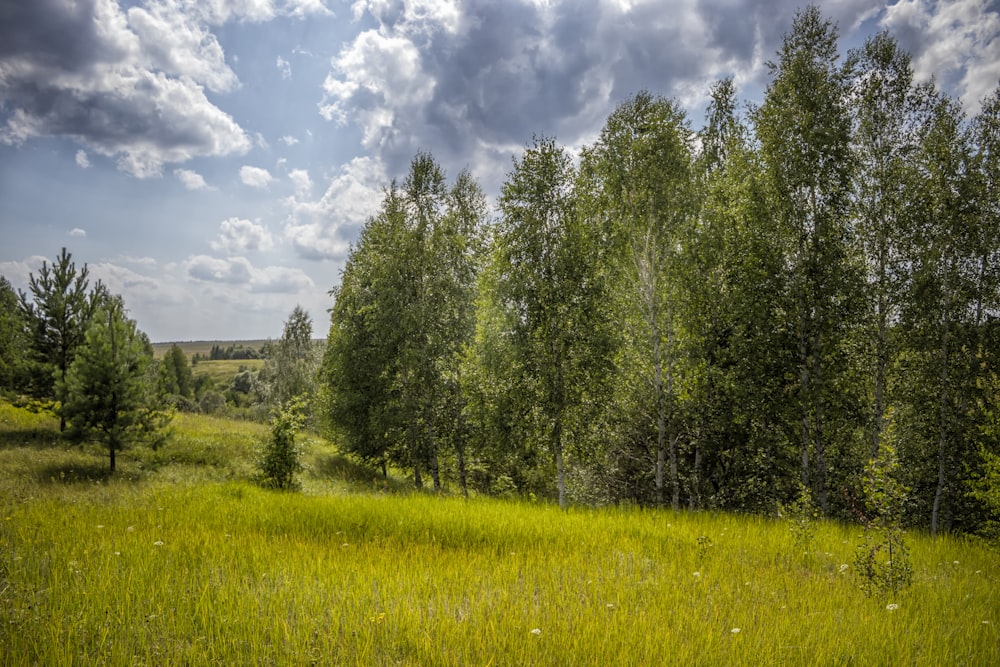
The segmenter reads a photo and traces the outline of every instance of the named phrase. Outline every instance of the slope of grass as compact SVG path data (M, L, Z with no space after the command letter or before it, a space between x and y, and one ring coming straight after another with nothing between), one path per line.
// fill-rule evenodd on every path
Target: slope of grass
M174 461L155 464L134 452L125 475L72 482L28 474L40 454L101 460L97 451L7 445L0 452L0 650L5 664L236 664L459 665L848 664L987 665L1000 663L998 554L959 540L909 535L915 574L914 586L895 598L866 598L858 589L849 565L861 536L855 528L820 523L810 553L798 553L786 523L744 516L609 509L560 511L548 505L403 494L358 493L374 482L342 462L332 444L308 437L305 494L269 493L246 482L242 470L263 427L187 415L173 426ZM0 403L0 426L14 422ZM350 473L355 479L329 479L330 472Z

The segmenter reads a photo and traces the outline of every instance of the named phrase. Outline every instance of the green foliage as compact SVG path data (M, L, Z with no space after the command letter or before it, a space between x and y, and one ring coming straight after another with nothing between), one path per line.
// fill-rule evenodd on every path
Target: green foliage
M30 339L28 335L28 322L20 305L19 297L7 279L0 274L0 392L23 390L28 382L28 351L30 347Z
M179 345L173 344L160 363L160 391L165 395L178 396L189 399L194 399L194 380L191 366L185 353Z
M256 390L260 393L265 404L273 406L280 406L298 397L302 397L308 405L316 391L316 383L318 370L321 359L321 349L315 345L312 339L312 320L301 306L296 306L285 323L281 338L269 346L269 353L256 379Z
M94 314L87 329L83 345L78 348L65 380L58 385L59 394L64 397L61 414L66 420L74 437L81 439L94 437L102 441L108 450L111 472L116 469L116 453L135 441L155 442L168 417L156 409L157 404L146 372L152 360L152 349L145 335L137 330L135 322L127 317L119 297L107 299Z
M799 553L806 554L810 552L815 538L816 524L820 516L819 511L814 502L809 487L799 484L799 493L796 499L782 508L782 512L787 518L796 549Z
M855 572L861 587L867 594L884 596L897 595L912 583L913 569L902 523L904 513L907 490L898 479L900 466L897 453L894 426L890 417L879 444L878 452L866 467L863 488L865 503L868 511L864 531L864 538L857 551L855 558Z
M109 295L100 281L89 291L89 271L86 265L78 272L70 254L63 248L57 261L50 266L47 261L43 263L38 275L30 274L29 279L30 302L23 292L20 298L20 307L28 324L34 367L32 371L32 391L38 397L55 397L60 400L66 400L58 391L55 385L65 386L68 371L84 338L91 316L96 308L104 304ZM61 419L61 428L65 428L65 419Z
M305 403L297 398L279 407L271 421L271 435L259 458L258 467L262 486L280 490L296 490L301 487L295 476L303 469L300 460L301 452L295 442L296 436L303 424Z

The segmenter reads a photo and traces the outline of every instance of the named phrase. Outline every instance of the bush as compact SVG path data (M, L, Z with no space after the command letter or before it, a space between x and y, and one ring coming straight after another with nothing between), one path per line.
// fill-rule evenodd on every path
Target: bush
M296 398L280 408L271 420L271 436L258 462L261 485L267 488L286 490L295 490L300 487L295 475L303 469L299 459L301 454L295 443L296 432L301 428L303 403Z

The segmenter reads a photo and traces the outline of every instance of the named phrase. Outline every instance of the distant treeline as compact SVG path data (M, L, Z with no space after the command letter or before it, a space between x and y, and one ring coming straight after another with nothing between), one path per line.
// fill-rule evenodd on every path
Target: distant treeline
M255 348L240 344L230 345L227 348L215 343L212 347L207 357L199 353L195 353L192 357L192 363L196 364L200 361L205 360L215 361L218 360L250 360L263 359L267 358L266 350L266 346Z

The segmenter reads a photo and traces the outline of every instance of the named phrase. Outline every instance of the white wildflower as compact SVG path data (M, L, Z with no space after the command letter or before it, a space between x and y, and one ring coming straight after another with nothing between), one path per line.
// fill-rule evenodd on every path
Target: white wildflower
M891 611L893 611L899 608L899 605L895 603L891 603L886 606L886 610Z
M535 628L531 630L531 634L535 636L540 636L541 632L540 628Z
M731 633L733 634L737 634L741 632L741 628L737 627L735 627L731 629Z

